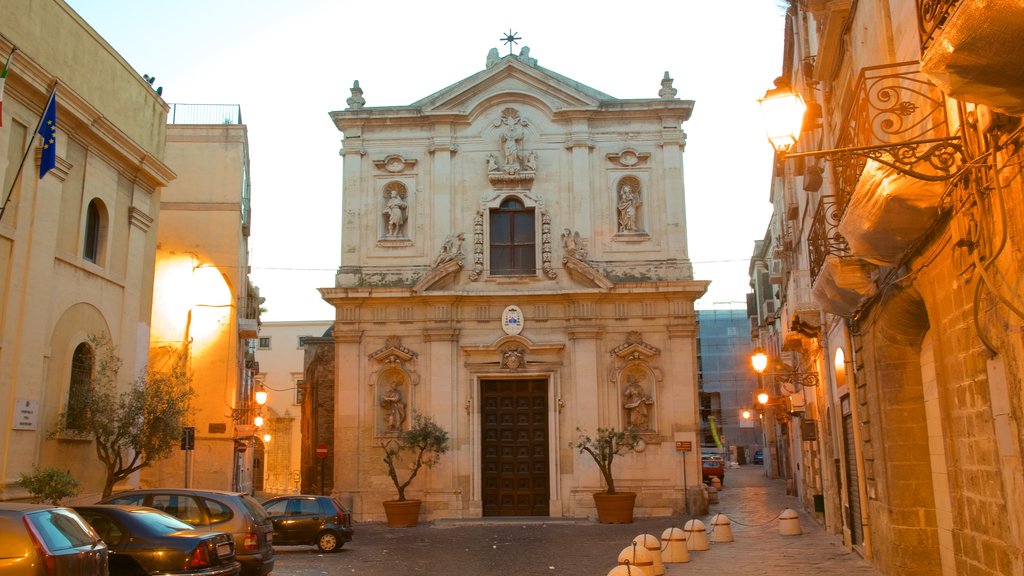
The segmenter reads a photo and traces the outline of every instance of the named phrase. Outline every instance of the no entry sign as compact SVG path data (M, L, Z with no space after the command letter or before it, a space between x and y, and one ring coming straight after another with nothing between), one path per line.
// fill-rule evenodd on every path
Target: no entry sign
M322 459L328 455L328 446L323 443L319 443L316 448L316 456Z

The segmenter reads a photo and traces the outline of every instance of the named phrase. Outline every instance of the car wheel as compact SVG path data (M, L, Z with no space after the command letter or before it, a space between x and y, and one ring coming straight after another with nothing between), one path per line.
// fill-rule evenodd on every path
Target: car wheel
M319 534L316 541L316 546L319 551L324 552L336 552L340 547L339 539L335 533L331 531L324 531Z

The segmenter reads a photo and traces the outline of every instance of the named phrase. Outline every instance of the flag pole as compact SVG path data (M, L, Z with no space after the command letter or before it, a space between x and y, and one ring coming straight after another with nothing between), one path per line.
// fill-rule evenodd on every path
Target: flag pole
M57 82L55 81L38 122L35 130L32 134L25 152L2 206L0 206L0 221L1 221L12 196L14 188L18 185L20 176L27 158L35 143L35 139L38 134L50 103L56 97Z

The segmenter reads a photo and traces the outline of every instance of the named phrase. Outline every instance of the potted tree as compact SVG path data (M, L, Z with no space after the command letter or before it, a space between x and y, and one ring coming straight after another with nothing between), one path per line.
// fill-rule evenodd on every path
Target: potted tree
M606 491L593 494L599 522L612 524L623 523L631 523L633 519L633 509L636 497L636 492L620 492L616 490L612 470L612 466L615 456L623 455L635 449L641 439L638 433L633 429L622 431L611 428L599 428L593 437L578 429L578 438L576 442L570 443L570 447L575 449L581 454L585 453L590 455L598 466L606 485Z
M441 456L447 452L450 446L449 436L447 432L433 421L431 417L415 413L412 427L381 443L385 453L383 460L387 466L389 475L397 491L397 499L383 502L388 525L392 527L410 527L417 525L421 501L406 498L406 489L416 477L422 467L431 467L439 461ZM403 462L407 463L408 473L404 480L400 479L397 470Z

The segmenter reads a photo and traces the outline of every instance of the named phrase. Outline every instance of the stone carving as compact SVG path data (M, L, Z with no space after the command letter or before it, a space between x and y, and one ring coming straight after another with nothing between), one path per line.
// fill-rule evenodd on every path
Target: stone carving
M664 76L661 82L661 88L658 93L660 98L669 100L674 99L678 91L673 86L673 80L670 76L668 71L665 71Z
M359 85L359 81L355 80L351 90L351 96L346 101L350 109L360 109L365 105L366 101L363 97L363 91Z
M470 281L476 281L482 276L484 269L483 251L484 237L483 231L484 213L481 209L474 217L474 244L473 246L474 260L473 268L470 274Z
M626 377L628 383L623 392L624 401L623 406L626 411L626 423L628 428L638 431L646 431L651 429L650 422L650 410L655 400L648 394L642 384L643 376L630 375Z
M502 360L501 364L502 368L513 370L524 368L526 364L525 355L525 350L518 348L511 348L505 350L502 355Z
M462 245L464 241L464 233L452 234L448 235L434 263L435 267L449 261L457 259L462 261Z
M587 256L585 247L578 231L573 233L569 228L565 228L561 236L564 252L563 263L565 263L567 258L574 258L578 260L585 261Z
M394 183L385 188L384 194L385 204L383 213L387 227L386 235L390 237L395 237L404 236L403 231L406 220L406 212L409 204L405 201L406 193L405 188L400 184Z
M526 120L520 117L517 111L510 109L506 109L499 121L500 131L500 138L504 155L504 168L509 171L521 169L521 148Z
M406 417L407 409L402 390L402 383L397 377L390 382L388 390L383 394L380 401L380 405L384 412L384 418L385 432L390 434L400 432L405 421Z
M546 277L553 280L557 278L557 273L554 269L551 260L552 249L551 244L551 221L550 216L546 210L541 210L542 234L542 269Z

